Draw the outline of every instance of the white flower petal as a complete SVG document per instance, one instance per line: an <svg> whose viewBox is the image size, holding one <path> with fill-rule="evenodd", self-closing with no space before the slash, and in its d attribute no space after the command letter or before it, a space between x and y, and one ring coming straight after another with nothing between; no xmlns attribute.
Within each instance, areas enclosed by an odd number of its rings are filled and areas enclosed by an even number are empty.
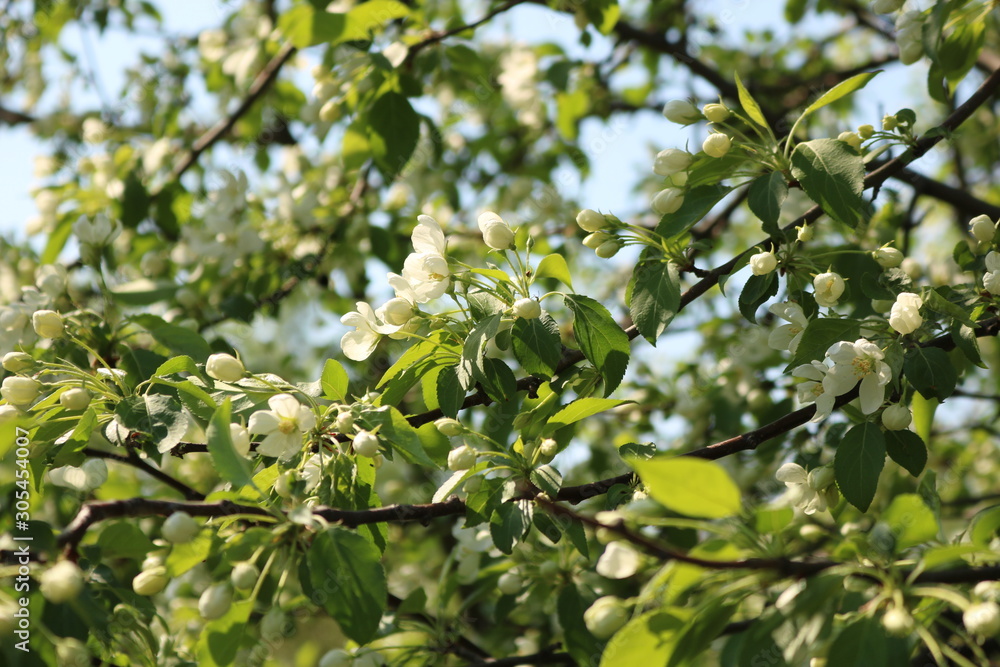
<svg viewBox="0 0 1000 667"><path fill-rule="evenodd" d="M801 466L795 463L789 462L784 464L776 471L775 476L778 481L795 484L806 484L808 477L806 470Z"/></svg>
<svg viewBox="0 0 1000 667"><path fill-rule="evenodd" d="M274 412L262 410L255 412L250 416L247 429L250 433L257 434L268 434L277 430L280 422L279 418Z"/></svg>

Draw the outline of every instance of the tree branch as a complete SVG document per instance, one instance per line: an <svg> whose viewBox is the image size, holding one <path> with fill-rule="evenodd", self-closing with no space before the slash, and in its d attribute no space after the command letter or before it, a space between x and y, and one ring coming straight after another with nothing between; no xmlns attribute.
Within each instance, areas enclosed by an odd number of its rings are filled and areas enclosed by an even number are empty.
<svg viewBox="0 0 1000 667"><path fill-rule="evenodd" d="M0 121L10 126L15 126L21 124L27 124L35 122L35 118L19 111L9 109L0 105Z"/></svg>
<svg viewBox="0 0 1000 667"><path fill-rule="evenodd" d="M180 492L187 500L194 501L203 500L205 496L191 487L176 479L142 459L135 452L130 450L130 456L125 456L97 449L86 447L81 452L87 456L116 461L136 468Z"/></svg>
<svg viewBox="0 0 1000 667"><path fill-rule="evenodd" d="M568 654L555 651L557 645L544 651L529 655L514 656L470 663L464 667L515 667L525 665L574 665L578 663Z"/></svg>
<svg viewBox="0 0 1000 667"><path fill-rule="evenodd" d="M433 32L426 38L410 47L405 59L403 62L409 64L421 50L427 47L440 42L449 37L469 30L473 30L494 18L496 16L520 4L527 2L529 0L510 0L489 12L481 18L468 24L462 25L451 29Z"/></svg>
<svg viewBox="0 0 1000 667"><path fill-rule="evenodd" d="M286 43L265 66L252 83L246 96L238 107L228 116L220 121L194 143L189 153L182 158L175 166L171 173L171 180L177 180L189 169L195 165L200 156L234 127L238 120L248 112L275 80L283 65L296 53L297 49L290 43ZM155 197L159 191L150 194Z"/></svg>
<svg viewBox="0 0 1000 667"><path fill-rule="evenodd" d="M984 214L994 219L1000 218L1000 206L989 203L971 194L965 189L953 187L919 173L909 168L905 168L893 177L912 186L922 194L930 196L950 204L969 217Z"/></svg>

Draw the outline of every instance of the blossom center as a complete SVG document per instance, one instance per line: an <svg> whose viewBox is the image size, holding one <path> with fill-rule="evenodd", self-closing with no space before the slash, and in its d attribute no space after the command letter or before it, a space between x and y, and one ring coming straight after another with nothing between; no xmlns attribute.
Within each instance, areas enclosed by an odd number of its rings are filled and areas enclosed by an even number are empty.
<svg viewBox="0 0 1000 667"><path fill-rule="evenodd" d="M852 361L852 365L855 375L860 377L864 376L872 372L873 368L873 359L866 357L857 357Z"/></svg>
<svg viewBox="0 0 1000 667"><path fill-rule="evenodd" d="M294 433L298 430L296 419L284 418L280 418L277 430L283 434L288 435Z"/></svg>

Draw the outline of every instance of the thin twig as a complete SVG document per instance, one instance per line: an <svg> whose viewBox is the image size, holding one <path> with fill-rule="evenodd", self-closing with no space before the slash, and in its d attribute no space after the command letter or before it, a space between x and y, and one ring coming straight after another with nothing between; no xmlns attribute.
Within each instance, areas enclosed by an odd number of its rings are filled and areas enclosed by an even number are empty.
<svg viewBox="0 0 1000 667"><path fill-rule="evenodd" d="M88 447L81 450L84 455L92 457L112 460L134 467L180 492L186 499L192 501L203 500L205 496L191 487L176 479L161 470L157 469L141 458L134 451L130 451L130 456L126 456Z"/></svg>

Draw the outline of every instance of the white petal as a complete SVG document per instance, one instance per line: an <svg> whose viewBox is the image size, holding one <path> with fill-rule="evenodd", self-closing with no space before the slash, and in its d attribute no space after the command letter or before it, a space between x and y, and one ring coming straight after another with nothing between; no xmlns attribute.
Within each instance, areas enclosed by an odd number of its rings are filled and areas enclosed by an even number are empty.
<svg viewBox="0 0 1000 667"><path fill-rule="evenodd" d="M247 429L250 433L257 434L267 434L276 430L280 423L277 415L270 411L262 411L255 412L250 416Z"/></svg>
<svg viewBox="0 0 1000 667"><path fill-rule="evenodd" d="M884 400L884 385L879 383L878 378L875 374L868 374L862 379L859 393L862 412L865 414L871 414L878 410Z"/></svg>
<svg viewBox="0 0 1000 667"><path fill-rule="evenodd" d="M775 476L778 481L795 484L806 484L808 477L806 470L801 466L795 463L789 462L784 464L776 471Z"/></svg>
<svg viewBox="0 0 1000 667"><path fill-rule="evenodd" d="M349 332L344 335L341 340L341 347L345 355L349 358L356 361L362 361L366 359L371 355L378 343L378 336L369 330L359 330L353 332Z"/></svg>
<svg viewBox="0 0 1000 667"><path fill-rule="evenodd" d="M279 394L269 398L268 404L272 411L281 419L295 419L298 413L301 404L291 394Z"/></svg>
<svg viewBox="0 0 1000 667"><path fill-rule="evenodd" d="M611 542L599 559L596 568L598 574L611 579L623 579L634 575L640 566L640 556L635 550L620 542Z"/></svg>
<svg viewBox="0 0 1000 667"><path fill-rule="evenodd" d="M414 250L418 253L428 253L444 255L446 250L446 244L443 232L438 222L432 217L425 215L420 215L418 218L418 224L414 229L411 236L412 243Z"/></svg>
<svg viewBox="0 0 1000 667"><path fill-rule="evenodd" d="M284 434L276 431L269 435L261 442L257 445L257 453L267 456L276 457L283 455L285 451L288 437Z"/></svg>
<svg viewBox="0 0 1000 667"><path fill-rule="evenodd" d="M316 416L309 408L303 405L300 405L296 417L296 423L298 426L299 430L305 432L310 431L316 426Z"/></svg>

